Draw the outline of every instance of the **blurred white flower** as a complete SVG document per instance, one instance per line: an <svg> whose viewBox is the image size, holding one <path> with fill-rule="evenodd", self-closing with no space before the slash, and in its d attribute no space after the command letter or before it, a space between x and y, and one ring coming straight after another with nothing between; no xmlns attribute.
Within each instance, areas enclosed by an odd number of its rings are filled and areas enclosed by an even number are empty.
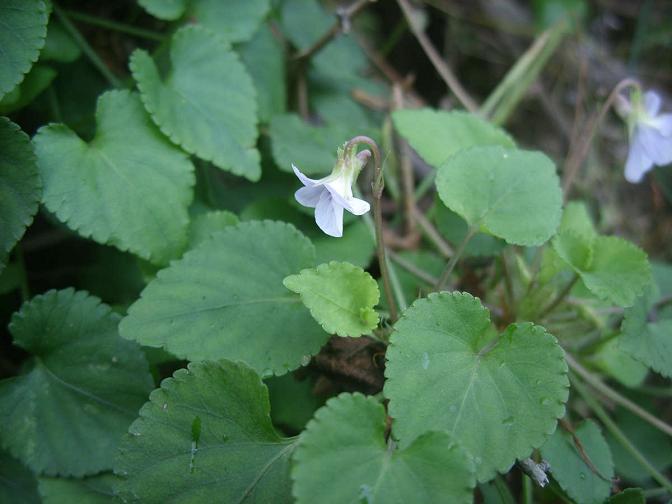
<svg viewBox="0 0 672 504"><path fill-rule="evenodd" d="M672 163L672 114L659 114L661 106L661 99L659 95L651 90L644 94L643 101L639 93L635 94L633 99L629 101L622 96L617 104L617 111L627 120L630 137L630 148L625 168L625 179L632 183L637 183L641 181L646 173L656 166L661 166Z"/></svg>
<svg viewBox="0 0 672 504"><path fill-rule="evenodd" d="M355 215L361 215L367 213L370 209L369 202L353 197L352 186L362 168L367 162L371 155L371 151L365 150L347 160L344 157L343 149L339 149L337 162L331 174L319 180L315 180L307 177L292 163L294 172L304 186L295 192L295 198L301 205L315 209L315 220L320 229L328 235L335 237L341 237L343 233L343 208Z"/></svg>

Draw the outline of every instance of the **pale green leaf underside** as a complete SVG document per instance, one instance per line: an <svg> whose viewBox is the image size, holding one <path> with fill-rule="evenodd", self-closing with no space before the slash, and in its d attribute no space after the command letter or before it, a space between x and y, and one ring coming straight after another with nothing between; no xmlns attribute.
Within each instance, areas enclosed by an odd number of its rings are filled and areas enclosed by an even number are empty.
<svg viewBox="0 0 672 504"><path fill-rule="evenodd" d="M256 148L257 133L257 111L256 92L251 78L235 52L231 50L229 44L212 32L200 26L192 25L181 29L173 35L170 48L171 69L164 80L160 75L156 63L146 51L138 49L131 56L130 67L139 88L144 105L154 121L169 138L185 150L223 169L256 182L260 177L261 173L259 152Z"/></svg>
<svg viewBox="0 0 672 504"><path fill-rule="evenodd" d="M291 503L291 483L289 475L289 459L295 445L277 435L270 420L268 392L257 374L243 365L224 361L216 362L193 363L162 382L161 388L154 391L124 440L115 467L115 472L123 478L116 489L125 502L159 503L172 502L222 502L231 503L258 502Z"/></svg>
<svg viewBox="0 0 672 504"><path fill-rule="evenodd" d="M43 203L60 220L73 230L100 243L113 245L122 250L127 250L158 264L164 264L181 253L186 244L188 220L187 208L192 199L194 179L193 166L185 154L165 139L149 120L137 94L126 91L109 91L100 96L96 112L97 130L94 140L87 144L65 125L50 125L40 129L34 139L38 163L44 186Z"/></svg>
<svg viewBox="0 0 672 504"><path fill-rule="evenodd" d="M16 344L32 354L34 359L26 373L0 382L0 420L3 425L2 444L35 471L47 474L80 476L110 469L120 438L137 414L137 410L145 400L153 384L144 355L138 346L119 337L117 331L119 317L98 299L81 292L68 289L60 291L51 291L28 302L13 316L10 328Z"/></svg>
<svg viewBox="0 0 672 504"><path fill-rule="evenodd" d="M367 272L349 263L333 261L327 264L321 264L315 268L302 270L299 274L286 277L283 283L288 289L301 295L302 302L308 307L314 319L329 333L355 337L370 333L378 325L378 316L373 308L379 303L379 293L377 283Z"/></svg>
<svg viewBox="0 0 672 504"><path fill-rule="evenodd" d="M436 183L439 195L444 204L465 219L470 226L486 231L513 244L530 246L542 244L554 234L560 222L562 205L562 195L553 162L542 153L511 149L495 146L462 149L439 167Z"/></svg>
<svg viewBox="0 0 672 504"><path fill-rule="evenodd" d="M293 460L292 478L294 482L293 493L299 504L308 503L335 504L360 502L394 504L471 503L474 483L473 463L445 432L430 432L421 436L405 449L390 451L385 440L385 409L376 399L356 393L342 395L331 399L319 410L302 435Z"/></svg>
<svg viewBox="0 0 672 504"><path fill-rule="evenodd" d="M224 229L158 274L143 292L140 299L131 306L120 327L123 336L149 346L162 347L179 357L194 361L222 359L241 360L262 374L281 374L299 366L304 356L317 353L328 336L312 318L298 296L285 288L282 283L284 278L314 264L315 251L310 241L289 224L267 221L253 221Z"/></svg>
<svg viewBox="0 0 672 504"><path fill-rule="evenodd" d="M470 147L488 145L499 145L505 147L516 147L513 139L505 132L485 120L467 112L457 111L445 112L426 108L415 110L399 110L394 112L392 116L396 129L408 141L411 146L428 164L437 167L458 151Z"/></svg>
<svg viewBox="0 0 672 504"><path fill-rule="evenodd" d="M618 340L619 347L641 362L664 376L672 379L672 319L664 318L649 321L649 312L656 298L651 288L645 295L636 300L634 306L625 311L625 317L621 329L622 333Z"/></svg>
<svg viewBox="0 0 672 504"><path fill-rule="evenodd" d="M389 413L394 420L393 432L405 447L419 435L428 430L446 430L473 456L479 481L485 481L494 476L496 471L505 471L519 458L528 456L533 448L540 446L556 427L556 420L564 415L564 405L568 395L567 368L562 350L553 336L540 327L528 323L512 324L493 342L494 330L491 325L488 312L477 299L466 293L439 293L415 302L396 325L387 354L385 396L390 400Z"/></svg>
<svg viewBox="0 0 672 504"><path fill-rule="evenodd" d="M32 65L38 58L40 50L43 46L46 38L48 14L44 0L3 0L0 4L0 69L0 98L19 84Z"/></svg>
<svg viewBox="0 0 672 504"><path fill-rule="evenodd" d="M101 474L81 479L74 479L41 477L39 480L39 491L42 497L43 504L106 504L116 502L113 490L113 484L117 482L118 478L111 473L101 473Z"/></svg>
<svg viewBox="0 0 672 504"><path fill-rule="evenodd" d="M590 460L593 469L584 461L571 435L559 428L541 448L542 457L550 464L550 471L554 478L568 495L578 504L602 504L611 492L611 480L614 475L614 468L609 447L597 425L592 420L587 420L575 429L575 434L579 441L586 457ZM594 473L593 468L597 470L599 474Z"/></svg>
<svg viewBox="0 0 672 504"><path fill-rule="evenodd" d="M0 116L0 271L4 256L10 251L23 235L27 226L32 222L33 216L37 212L41 193L41 183L32 146L27 135L20 130L18 126L6 118Z"/></svg>

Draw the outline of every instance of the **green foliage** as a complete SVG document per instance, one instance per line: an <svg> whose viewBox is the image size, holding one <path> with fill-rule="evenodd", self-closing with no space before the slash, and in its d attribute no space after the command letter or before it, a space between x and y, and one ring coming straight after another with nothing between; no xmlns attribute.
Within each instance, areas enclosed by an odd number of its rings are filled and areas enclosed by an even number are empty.
<svg viewBox="0 0 672 504"><path fill-rule="evenodd" d="M464 240L469 230L469 226L464 219L437 200L434 206L434 218L437 228L446 239L453 244L458 245ZM497 254L506 246L505 242L489 234L481 233L477 233L470 240L463 253L464 257L475 256L492 256Z"/></svg>
<svg viewBox="0 0 672 504"><path fill-rule="evenodd" d="M131 56L130 67L137 82L144 105L154 121L165 135L188 152L217 166L253 181L259 180L261 174L259 153L256 148L257 132L257 108L256 93L250 76L238 57L227 42L208 30L198 26L186 26L173 35L170 48L170 72L163 78L155 62L146 51L138 49Z"/></svg>
<svg viewBox="0 0 672 504"><path fill-rule="evenodd" d="M460 151L439 167L436 183L439 195L445 205L465 219L471 228L488 232L513 244L524 245L541 245L554 234L560 222L562 197L553 162L541 153L510 149L496 146L486 147L476 147Z"/></svg>
<svg viewBox="0 0 672 504"><path fill-rule="evenodd" d="M268 392L257 374L243 365L222 361L190 364L188 368L179 370L150 395L150 401L141 409L139 418L132 424L120 450L114 471L123 478L116 490L124 501L141 501L147 503L161 503L178 496L183 500L193 502L291 502L289 470L289 459L295 447L295 440L279 438L270 421Z"/></svg>
<svg viewBox="0 0 672 504"><path fill-rule="evenodd" d="M301 295L301 300L309 309L313 317L323 328L326 332L344 336L357 337L369 333L378 326L378 316L373 307L377 305L380 297L377 284L371 276L360 268L347 263L340 263L333 261L327 264L321 264L315 268L302 270L299 274L286 277L282 282L288 289Z"/></svg>
<svg viewBox="0 0 672 504"><path fill-rule="evenodd" d="M491 324L488 312L477 299L465 293L439 293L415 302L396 325L387 354L385 396L390 400L389 411L394 420L393 433L405 447L426 430L440 429L447 431L473 456L479 481L485 481L493 477L496 471L507 471L517 458L528 457L534 447L539 447L555 428L556 419L563 416L568 393L567 366L557 341L541 327L526 323L511 325L498 336Z"/></svg>
<svg viewBox="0 0 672 504"><path fill-rule="evenodd" d="M0 102L0 114L9 114L21 109L29 104L46 89L47 89L57 75L57 71L47 65L37 64L32 67L30 72L25 76L24 80L9 93L4 96Z"/></svg>
<svg viewBox="0 0 672 504"><path fill-rule="evenodd" d="M586 420L575 429L574 435L576 439L569 433L557 428L555 432L541 448L542 457L550 464L552 476L570 497L574 501L578 504L600 504L611 494L611 480L615 474L610 450L597 424L590 420Z"/></svg>
<svg viewBox="0 0 672 504"><path fill-rule="evenodd" d="M638 488L629 488L613 496L608 500L608 504L646 504L646 499L642 489Z"/></svg>
<svg viewBox="0 0 672 504"><path fill-rule="evenodd" d="M5 428L0 434L2 445L33 470L49 475L83 476L111 468L120 437L127 429L153 385L144 356L138 346L119 337L116 329L120 318L98 299L72 289L51 291L28 302L13 317L10 327L15 343L34 357L21 375L0 382L0 419Z"/></svg>
<svg viewBox="0 0 672 504"><path fill-rule="evenodd" d="M39 53L45 42L47 27L48 14L46 5L43 0L3 0L0 4L0 46L2 50L0 54L0 99L20 83L23 77L37 60Z"/></svg>
<svg viewBox="0 0 672 504"><path fill-rule="evenodd" d="M385 410L376 399L358 394L343 394L330 400L319 410L302 435L294 456L292 475L294 482L293 492L298 504L315 502L332 503L354 502L415 503L472 503L472 491L474 484L473 463L445 432L426 432L403 450L396 449L385 441Z"/></svg>
<svg viewBox="0 0 672 504"><path fill-rule="evenodd" d="M0 116L0 272L3 268L6 256L23 235L27 226L31 223L36 212L41 195L41 183L32 146L28 137L20 130L18 126L6 118Z"/></svg>
<svg viewBox="0 0 672 504"><path fill-rule="evenodd" d="M438 167L455 154L461 150L475 146L498 145L505 147L515 147L514 141L507 133L488 122L474 115L460 111L445 112L427 109L403 110L395 111L392 115L395 126L399 132L428 164Z"/></svg>
<svg viewBox="0 0 672 504"><path fill-rule="evenodd" d="M34 474L17 460L3 450L0 450L0 502L6 503L19 502L22 504L39 504L41 501L37 487L37 480Z"/></svg>
<svg viewBox="0 0 672 504"><path fill-rule="evenodd" d="M190 224L189 231L189 249L194 248L211 237L213 234L226 228L238 224L239 220L237 216L231 212L225 211L209 211L193 218Z"/></svg>
<svg viewBox="0 0 672 504"><path fill-rule="evenodd" d="M98 127L95 138L87 144L65 125L54 124L40 128L34 140L38 163L44 186L42 202L59 220L84 237L90 237L99 243L110 244L158 264L164 264L181 253L186 244L188 219L187 207L191 201L194 181L193 166L186 156L158 133L145 114L137 95L126 91L110 91L100 96L96 114Z"/></svg>
<svg viewBox="0 0 672 504"><path fill-rule="evenodd" d="M226 228L167 268L161 271L143 292L140 299L130 307L128 316L122 321L120 329L122 336L152 347L162 347L179 357L195 361L207 359L222 359L241 360L263 375L280 374L299 366L303 358L317 353L328 336L311 317L298 296L287 290L282 283L284 278L314 264L315 253L312 244L291 225L275 222L266 221L245 223Z"/></svg>
<svg viewBox="0 0 672 504"><path fill-rule="evenodd" d="M72 503L83 504L108 504L116 501L114 497L113 485L118 479L111 473L101 473L101 474L81 479L50 478L46 477L39 478L39 490L44 504L68 504Z"/></svg>

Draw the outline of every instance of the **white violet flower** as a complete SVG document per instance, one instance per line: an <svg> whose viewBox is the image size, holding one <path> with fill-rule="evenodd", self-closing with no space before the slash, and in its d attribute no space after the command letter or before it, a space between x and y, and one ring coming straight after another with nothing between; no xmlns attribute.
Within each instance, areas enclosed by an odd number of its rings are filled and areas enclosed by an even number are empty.
<svg viewBox="0 0 672 504"><path fill-rule="evenodd" d="M619 114L626 119L630 137L630 147L625 169L625 179L632 183L637 183L641 181L646 173L656 166L661 166L672 163L672 114L659 114L661 106L661 97L655 92L649 91L644 94L643 101L639 92L635 92L630 101L620 95L616 108Z"/></svg>
<svg viewBox="0 0 672 504"><path fill-rule="evenodd" d="M315 209L315 220L320 229L328 235L340 238L343 234L343 208L355 215L363 215L371 209L369 203L353 196L352 188L361 170L366 164L371 155L370 150L365 150L357 154L352 154L349 159L345 159L343 148L338 149L338 159L330 175L318 180L311 179L306 176L292 163L294 172L304 186L296 191L295 198L301 205Z"/></svg>

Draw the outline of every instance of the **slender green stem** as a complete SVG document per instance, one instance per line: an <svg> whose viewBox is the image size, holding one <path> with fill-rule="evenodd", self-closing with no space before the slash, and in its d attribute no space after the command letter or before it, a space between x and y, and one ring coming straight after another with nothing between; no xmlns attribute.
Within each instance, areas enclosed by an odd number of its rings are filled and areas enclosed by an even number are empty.
<svg viewBox="0 0 672 504"><path fill-rule="evenodd" d="M103 18L98 17L75 11L69 10L64 10L63 12L71 19L85 23L93 26L97 26L111 30L150 40L162 42L167 39L167 36L160 33L133 26Z"/></svg>
<svg viewBox="0 0 672 504"><path fill-rule="evenodd" d="M112 72L96 53L63 11L54 3L53 10L61 23L80 48L98 70L108 81L114 87L119 88L123 87L121 82Z"/></svg>
<svg viewBox="0 0 672 504"><path fill-rule="evenodd" d="M19 285L23 303L30 299L30 292L26 265L22 247L20 243L16 245L14 252L17 261L17 265L19 269Z"/></svg>
<svg viewBox="0 0 672 504"><path fill-rule="evenodd" d="M358 144L365 144L370 148L374 159L374 180L372 184L373 196L373 207L377 252L380 271L383 282L383 286L390 312L390 317L393 323L397 320L398 314L392 289L389 270L389 265L386 255L386 250L383 238L383 228L381 199L384 186L382 159L377 143L369 137L361 135L353 138L348 141L344 148L344 153L345 159L349 159L353 151L357 149Z"/></svg>
<svg viewBox="0 0 672 504"><path fill-rule="evenodd" d="M556 308L566 297L579 279L578 275L575 273L572 278L565 286L557 295L540 313L537 318L541 319Z"/></svg>
<svg viewBox="0 0 672 504"><path fill-rule="evenodd" d="M422 180L418 184L415 191L414 197L416 201L422 198L434 184L436 176L437 171L438 170L434 169L426 174Z"/></svg>
<svg viewBox="0 0 672 504"><path fill-rule="evenodd" d="M405 259L398 254L392 251L388 251L388 254L391 259L405 270L426 283L431 286L436 285L438 279L433 276L409 261Z"/></svg>
<svg viewBox="0 0 672 504"><path fill-rule="evenodd" d="M424 235L436 248L444 257L449 258L454 254L454 250L443 238L438 231L422 212L417 207L414 209L415 213L415 221L420 227Z"/></svg>
<svg viewBox="0 0 672 504"><path fill-rule="evenodd" d="M570 376L572 388L576 390L590 408L600 420L611 434L649 474L654 480L667 489L668 493L672 493L672 483L650 463L634 444L629 440L600 404L589 392L583 384L572 374Z"/></svg>
<svg viewBox="0 0 672 504"><path fill-rule="evenodd" d="M443 290L446 286L454 269L468 244L477 231L477 228L471 227L458 247L450 259L439 280L436 286L436 290Z"/></svg>
<svg viewBox="0 0 672 504"><path fill-rule="evenodd" d="M522 495L524 504L534 504L533 487L531 479L524 473L522 476Z"/></svg>
<svg viewBox="0 0 672 504"><path fill-rule="evenodd" d="M604 383L596 376L585 368L574 359L572 355L566 352L565 357L570 369L582 378L588 384L603 395L642 419L669 436L672 436L672 427L625 397Z"/></svg>

